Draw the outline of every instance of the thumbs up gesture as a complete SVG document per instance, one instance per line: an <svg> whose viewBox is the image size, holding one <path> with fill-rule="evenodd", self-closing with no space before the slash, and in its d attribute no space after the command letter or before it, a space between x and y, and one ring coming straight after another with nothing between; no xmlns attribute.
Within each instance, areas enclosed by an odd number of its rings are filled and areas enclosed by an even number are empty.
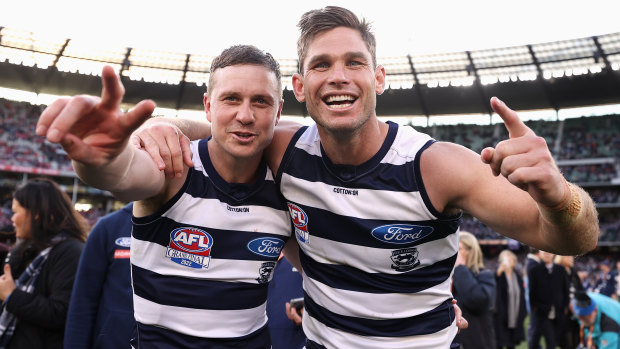
<svg viewBox="0 0 620 349"><path fill-rule="evenodd" d="M0 278L0 300L5 301L14 290L15 290L16 286L15 282L12 276L11 268L10 268L9 264L4 264L4 274Z"/></svg>
<svg viewBox="0 0 620 349"><path fill-rule="evenodd" d="M510 137L500 142L494 147L488 147L482 150L481 155L482 161L490 166L492 171L495 176L501 175L507 178L509 182L527 192L538 203L548 207L554 207L564 200L566 187L565 181L551 154L544 138L538 136L520 120L516 112L512 110L498 98L493 97L490 102L493 109L503 120Z"/></svg>

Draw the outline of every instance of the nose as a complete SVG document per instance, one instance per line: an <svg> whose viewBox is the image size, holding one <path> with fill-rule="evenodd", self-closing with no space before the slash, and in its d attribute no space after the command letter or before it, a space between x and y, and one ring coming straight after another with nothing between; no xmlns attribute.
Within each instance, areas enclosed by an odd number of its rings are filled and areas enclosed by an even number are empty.
<svg viewBox="0 0 620 349"><path fill-rule="evenodd" d="M340 63L338 63L333 65L330 71L329 79L328 82L332 84L338 84L347 83L349 82L348 73L344 64Z"/></svg>
<svg viewBox="0 0 620 349"><path fill-rule="evenodd" d="M251 106L251 102L247 101L243 103L240 106L239 110L237 111L236 118L240 123L245 125L254 122L254 113Z"/></svg>

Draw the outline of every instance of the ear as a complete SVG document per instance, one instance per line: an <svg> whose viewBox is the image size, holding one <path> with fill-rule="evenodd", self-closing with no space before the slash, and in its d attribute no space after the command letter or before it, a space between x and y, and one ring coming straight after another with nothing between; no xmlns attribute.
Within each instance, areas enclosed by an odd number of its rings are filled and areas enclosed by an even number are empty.
<svg viewBox="0 0 620 349"><path fill-rule="evenodd" d="M207 119L210 123L211 122L210 103L210 99L208 93L204 93L203 98L203 102Z"/></svg>
<svg viewBox="0 0 620 349"><path fill-rule="evenodd" d="M384 92L386 80L385 79L386 75L384 67L380 65L379 64L375 70L376 88L375 86L376 92L379 96L380 95Z"/></svg>
<svg viewBox="0 0 620 349"><path fill-rule="evenodd" d="M294 93L297 100L301 103L305 102L304 87L303 76L298 73L295 73L292 78L293 88Z"/></svg>
<svg viewBox="0 0 620 349"><path fill-rule="evenodd" d="M281 112L283 107L284 101L283 97L280 101L277 113L275 120L275 125L278 125L280 117L281 117Z"/></svg>

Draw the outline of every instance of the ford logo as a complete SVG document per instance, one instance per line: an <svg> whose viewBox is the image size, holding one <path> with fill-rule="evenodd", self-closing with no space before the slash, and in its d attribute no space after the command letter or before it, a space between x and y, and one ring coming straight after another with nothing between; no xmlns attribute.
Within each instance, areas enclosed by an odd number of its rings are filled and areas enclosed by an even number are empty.
<svg viewBox="0 0 620 349"><path fill-rule="evenodd" d="M264 237L262 238L257 238L251 241L247 244L247 248L252 252L259 255L267 257L277 258L279 256L284 245L284 241L280 239L274 238L268 238Z"/></svg>
<svg viewBox="0 0 620 349"><path fill-rule="evenodd" d="M130 237L120 237L115 240L115 244L122 247L130 247L130 243L131 239Z"/></svg>
<svg viewBox="0 0 620 349"><path fill-rule="evenodd" d="M371 233L374 238L387 243L396 244L408 244L419 240L431 234L434 230L434 228L427 226L421 226L405 224L392 224L390 225L384 225L373 229Z"/></svg>

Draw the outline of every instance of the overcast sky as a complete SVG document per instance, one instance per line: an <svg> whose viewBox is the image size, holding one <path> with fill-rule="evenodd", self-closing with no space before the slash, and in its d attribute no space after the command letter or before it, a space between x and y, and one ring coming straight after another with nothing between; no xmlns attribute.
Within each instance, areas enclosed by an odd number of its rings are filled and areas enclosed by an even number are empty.
<svg viewBox="0 0 620 349"><path fill-rule="evenodd" d="M90 40L93 44L149 48L215 55L232 44L253 44L273 54L278 58L296 58L295 44L298 33L296 24L301 14L309 10L332 4L346 7L371 21L377 37L379 57L482 49L553 41L616 32L620 32L620 0L589 0L585 1L557 0L441 0L311 1L278 0L248 1L169 0L165 1L119 0L94 1L82 0L8 0L0 8L0 26L26 30L80 40Z"/></svg>

